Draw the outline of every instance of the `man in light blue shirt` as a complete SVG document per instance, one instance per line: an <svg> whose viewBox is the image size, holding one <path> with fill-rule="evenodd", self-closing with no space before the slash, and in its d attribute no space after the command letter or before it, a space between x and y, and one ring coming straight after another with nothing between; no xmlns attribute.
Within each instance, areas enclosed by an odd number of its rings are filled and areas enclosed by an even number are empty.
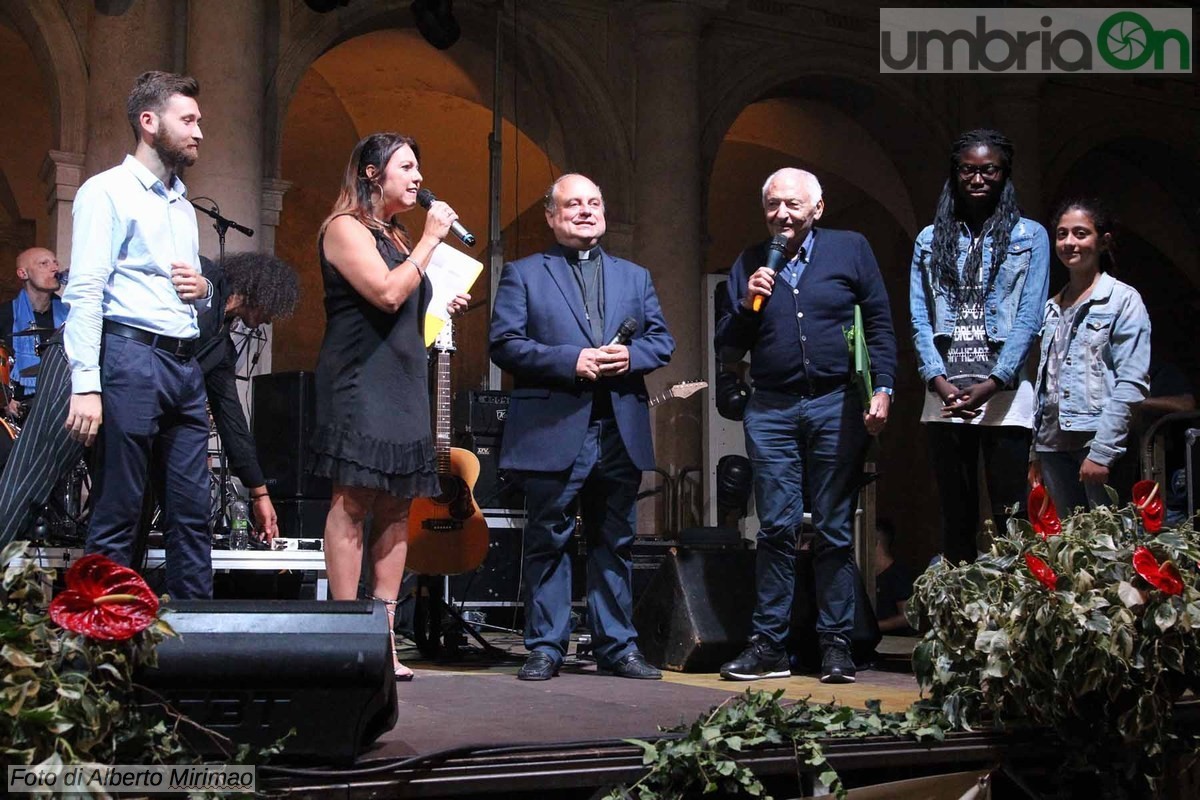
<svg viewBox="0 0 1200 800"><path fill-rule="evenodd" d="M149 468L163 473L167 591L175 598L210 598L212 591L210 539L208 534L209 480L206 461L209 431L202 371L194 356L199 329L196 316L206 309L213 289L200 272L196 218L178 173L195 163L201 138L196 80L160 71L141 74L127 101L127 114L137 142L135 152L121 164L86 181L74 199L71 280L64 298L71 306L65 329L65 351L70 362L72 391L66 426L72 437L85 444L97 443L87 552L104 554L121 564L130 564Z"/></svg>

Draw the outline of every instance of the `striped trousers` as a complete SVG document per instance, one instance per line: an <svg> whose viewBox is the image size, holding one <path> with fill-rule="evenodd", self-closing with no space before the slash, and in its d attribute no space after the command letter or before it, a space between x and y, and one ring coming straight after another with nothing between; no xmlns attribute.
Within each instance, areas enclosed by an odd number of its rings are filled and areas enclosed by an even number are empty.
<svg viewBox="0 0 1200 800"><path fill-rule="evenodd" d="M70 366L65 354L60 333L51 339L43 349L37 392L28 416L0 477L0 548L17 538L29 538L31 527L41 506L47 502L56 484L66 471L72 468L83 454L83 445L70 438L64 426L68 412L72 388Z"/></svg>

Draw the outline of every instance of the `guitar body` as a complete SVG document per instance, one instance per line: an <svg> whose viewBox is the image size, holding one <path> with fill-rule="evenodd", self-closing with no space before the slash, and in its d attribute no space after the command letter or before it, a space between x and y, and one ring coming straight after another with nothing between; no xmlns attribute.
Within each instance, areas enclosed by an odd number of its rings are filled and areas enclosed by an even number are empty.
<svg viewBox="0 0 1200 800"><path fill-rule="evenodd" d="M490 536L486 521L474 498L474 488L480 472L480 465L475 453L459 448L449 448L449 472L439 473L442 488L439 497L413 499L409 511L407 568L415 572L428 575L452 575L472 571L482 563L488 551Z"/></svg>

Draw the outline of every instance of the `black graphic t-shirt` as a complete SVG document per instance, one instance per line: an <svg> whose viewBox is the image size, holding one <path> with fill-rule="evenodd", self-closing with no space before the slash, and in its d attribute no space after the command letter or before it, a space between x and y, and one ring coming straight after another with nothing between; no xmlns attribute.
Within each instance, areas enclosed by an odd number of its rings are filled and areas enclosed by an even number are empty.
<svg viewBox="0 0 1200 800"><path fill-rule="evenodd" d="M948 380L959 389L966 389L987 379L995 366L999 349L988 341L985 330L983 300L974 302L964 302L959 309L951 343L944 358Z"/></svg>

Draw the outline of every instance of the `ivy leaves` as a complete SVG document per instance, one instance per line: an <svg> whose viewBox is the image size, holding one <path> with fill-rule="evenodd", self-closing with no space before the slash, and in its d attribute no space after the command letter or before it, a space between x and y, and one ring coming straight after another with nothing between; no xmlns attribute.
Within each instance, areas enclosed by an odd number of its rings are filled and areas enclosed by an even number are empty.
<svg viewBox="0 0 1200 800"><path fill-rule="evenodd" d="M1039 536L1034 525L1012 518L1005 535L994 537L990 552L972 564L937 564L918 579L908 607L910 620L928 631L914 654L913 667L921 685L954 725L967 726L987 717L996 727L1049 726L1093 768L1109 770L1133 787L1144 774L1152 786L1168 748L1184 746L1170 727L1174 700L1200 673L1200 601L1196 566L1200 553L1200 537L1189 526L1152 535L1137 507L1118 509L1103 507L1063 519L1059 535Z"/></svg>
<svg viewBox="0 0 1200 800"><path fill-rule="evenodd" d="M869 701L864 711L836 705L780 702L784 691L767 692L751 690L711 710L693 723L673 729L656 741L628 740L643 749L643 764L649 768L645 776L630 787L615 787L607 796L607 800L679 800L699 794L734 796L767 797L763 783L737 759L755 748L791 746L799 762L810 768L819 783L840 798L846 796L839 777L825 757L820 740L835 738L861 738L875 736L913 736L919 739L943 739L949 726L937 710L918 704L902 713L882 713L879 701Z"/></svg>

